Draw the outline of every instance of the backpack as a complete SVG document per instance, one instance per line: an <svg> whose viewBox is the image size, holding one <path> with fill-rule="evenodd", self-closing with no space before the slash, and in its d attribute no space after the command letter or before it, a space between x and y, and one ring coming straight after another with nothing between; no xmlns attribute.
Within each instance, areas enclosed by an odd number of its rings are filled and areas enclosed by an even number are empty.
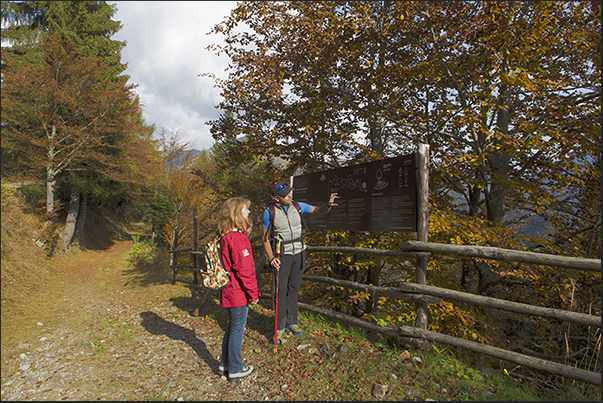
<svg viewBox="0 0 603 403"><path fill-rule="evenodd" d="M275 240L272 237L272 232L275 213L276 205L276 201L272 200L266 207L269 213L269 218L268 237L273 245L275 244ZM296 209L299 213L302 225L305 230L309 229L308 228L302 213L301 208L297 202L293 200L292 204ZM282 243L292 243L300 240L303 244L303 234L298 238L296 238L289 241L282 241Z"/></svg>
<svg viewBox="0 0 603 403"><path fill-rule="evenodd" d="M216 290L220 290L230 282L230 272L225 269L221 254L220 239L230 232L244 232L238 229L234 229L222 234L216 236L210 240L203 249L203 252L205 260L206 270L200 272L202 279L203 286L209 289Z"/></svg>

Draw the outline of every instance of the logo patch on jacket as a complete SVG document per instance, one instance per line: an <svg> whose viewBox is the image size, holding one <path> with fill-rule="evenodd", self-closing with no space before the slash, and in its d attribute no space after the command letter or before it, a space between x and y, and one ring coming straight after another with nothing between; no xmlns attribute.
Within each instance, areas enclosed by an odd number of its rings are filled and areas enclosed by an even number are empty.
<svg viewBox="0 0 603 403"><path fill-rule="evenodd" d="M248 249L244 249L242 252L243 256L246 257L250 255Z"/></svg>

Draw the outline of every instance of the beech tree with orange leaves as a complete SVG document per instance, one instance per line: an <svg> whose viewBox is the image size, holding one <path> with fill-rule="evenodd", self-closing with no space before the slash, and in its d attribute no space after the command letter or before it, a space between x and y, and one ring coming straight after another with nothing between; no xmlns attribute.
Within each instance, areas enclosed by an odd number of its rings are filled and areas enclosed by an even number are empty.
<svg viewBox="0 0 603 403"><path fill-rule="evenodd" d="M600 160L600 3L587 1L567 2L467 2L365 1L357 2L240 2L227 19L214 27L213 33L226 35L226 45L212 47L217 53L226 53L232 61L229 77L218 81L224 100L220 106L225 113L212 123L215 139L222 140L228 132L246 136L246 155L287 156L289 174L298 168L313 171L412 152L420 142L429 143L432 158L431 201L433 210L454 210L467 216L485 219L490 225L516 227L525 223L526 217L541 216L553 233L583 233L585 237L559 239L549 246L572 255L600 256L600 248L587 240L590 235L600 244L600 203L581 204L581 194L600 195Z"/></svg>
<svg viewBox="0 0 603 403"><path fill-rule="evenodd" d="M231 59L227 78L215 80L225 99L219 106L223 114L211 123L215 140L228 142L244 135L245 141L233 155L239 162L258 155L272 160L283 156L289 163L283 175L324 170L413 152L421 142L430 145L429 240L433 242L491 246L515 249L537 248L567 256L600 258L601 252L601 61L601 3L596 1L540 2L524 1L394 1L264 2L242 1L211 33L224 35L226 44L210 47ZM480 259L447 259L436 256L429 260L428 283L507 299L597 314L600 297L600 276L525 265L498 264ZM455 335L487 333L489 325L505 317L474 309L435 304L429 306L435 327ZM399 233L351 233L334 231L308 234L308 243L393 249L415 234ZM402 264L388 261L375 262L362 259L312 256L314 267L327 267L340 277L357 280L362 272L387 266L403 279L413 277ZM360 315L367 312L352 292L332 298ZM553 341L545 347L555 355L585 347L574 344L565 351ZM395 303L392 315L413 312L412 307ZM524 229L530 223L541 225L546 231L530 235Z"/></svg>

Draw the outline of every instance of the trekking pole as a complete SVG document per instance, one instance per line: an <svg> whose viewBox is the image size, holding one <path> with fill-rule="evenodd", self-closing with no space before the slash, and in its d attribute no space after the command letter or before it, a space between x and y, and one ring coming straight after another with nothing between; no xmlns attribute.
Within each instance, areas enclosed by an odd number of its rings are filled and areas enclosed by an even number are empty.
<svg viewBox="0 0 603 403"><path fill-rule="evenodd" d="M279 268L276 268L276 276L275 299L275 317L274 332L273 343L274 341L273 349L273 353L276 353L277 349L277 335L278 331L277 327L278 319L278 300L279 280L278 282L279 276ZM279 235L276 239L276 244L275 248L277 256L277 260L278 258L280 264L280 255L281 239Z"/></svg>

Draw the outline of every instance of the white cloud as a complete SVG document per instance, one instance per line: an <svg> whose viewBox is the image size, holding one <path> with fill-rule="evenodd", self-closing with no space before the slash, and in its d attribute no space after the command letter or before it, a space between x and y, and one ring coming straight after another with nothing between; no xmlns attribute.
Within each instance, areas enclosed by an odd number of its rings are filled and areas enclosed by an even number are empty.
<svg viewBox="0 0 603 403"><path fill-rule="evenodd" d="M111 38L126 42L126 46L122 51L122 62L129 64L125 73L131 76L130 82L140 86L135 91L140 97L146 122L179 134L181 139L195 149L209 149L214 143L206 122L217 118L219 113L215 107L221 98L212 78L197 76L203 73L212 73L224 79L228 60L227 56L219 56L205 49L209 44L222 43L223 35L207 35L213 26L221 22L236 5L236 1L116 1L117 11L113 19L122 22L122 29Z"/></svg>

